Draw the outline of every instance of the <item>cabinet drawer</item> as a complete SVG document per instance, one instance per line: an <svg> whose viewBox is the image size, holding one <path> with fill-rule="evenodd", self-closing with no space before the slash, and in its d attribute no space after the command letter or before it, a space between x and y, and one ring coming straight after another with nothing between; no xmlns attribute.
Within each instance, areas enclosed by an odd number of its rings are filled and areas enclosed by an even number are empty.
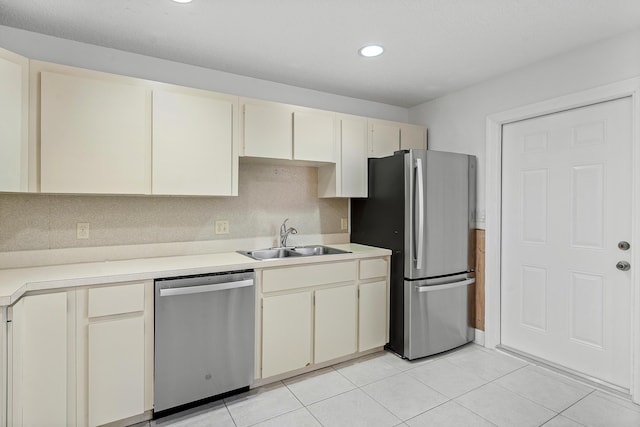
<svg viewBox="0 0 640 427"><path fill-rule="evenodd" d="M135 312L144 310L144 283L137 283L133 284L106 287L94 288L88 290L88 318L95 317Z"/></svg>
<svg viewBox="0 0 640 427"><path fill-rule="evenodd" d="M275 269L264 270L262 281L263 292L270 292L342 282L353 281L356 279L356 261L350 261L348 262L340 262L328 264L321 264Z"/></svg>
<svg viewBox="0 0 640 427"><path fill-rule="evenodd" d="M378 258L379 259L361 260L360 265L359 279L366 279L379 277L383 277L387 275L387 263L386 259Z"/></svg>

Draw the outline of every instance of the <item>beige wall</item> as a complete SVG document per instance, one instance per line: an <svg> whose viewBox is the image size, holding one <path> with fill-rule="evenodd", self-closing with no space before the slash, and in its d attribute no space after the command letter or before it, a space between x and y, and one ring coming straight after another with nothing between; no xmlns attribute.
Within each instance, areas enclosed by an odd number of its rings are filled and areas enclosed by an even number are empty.
<svg viewBox="0 0 640 427"><path fill-rule="evenodd" d="M52 195L32 194L0 194L0 252L30 250L195 241L277 236L279 227L285 217L291 218L288 225L296 227L301 234L321 234L342 233L340 219L348 217L348 201L344 199L317 199L317 169L310 167L287 167L253 164L240 164L239 197L183 197ZM90 240L76 240L76 222L90 222ZM214 221L224 219L230 222L230 235L218 235L214 233Z"/></svg>

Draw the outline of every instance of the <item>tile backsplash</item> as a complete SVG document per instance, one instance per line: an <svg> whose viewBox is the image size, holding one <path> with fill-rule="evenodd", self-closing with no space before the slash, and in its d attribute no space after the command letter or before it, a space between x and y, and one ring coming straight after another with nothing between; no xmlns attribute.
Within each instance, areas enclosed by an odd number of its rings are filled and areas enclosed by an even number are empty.
<svg viewBox="0 0 640 427"><path fill-rule="evenodd" d="M0 252L121 245L196 241L277 236L280 225L285 218L290 218L288 225L296 228L302 234L320 234L343 233L340 220L348 216L348 199L317 199L317 169L312 167L277 166L248 163L239 165L239 197L106 196L82 195L0 194ZM76 240L76 225L80 222L90 223L89 240ZM215 220L229 220L229 234L215 235Z"/></svg>

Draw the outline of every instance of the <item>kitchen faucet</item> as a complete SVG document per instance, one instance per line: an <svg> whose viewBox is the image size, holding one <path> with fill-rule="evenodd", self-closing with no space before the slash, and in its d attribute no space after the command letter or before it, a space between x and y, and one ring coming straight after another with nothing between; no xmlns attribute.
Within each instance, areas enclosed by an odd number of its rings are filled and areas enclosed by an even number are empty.
<svg viewBox="0 0 640 427"><path fill-rule="evenodd" d="M286 225L286 221L287 223L288 219L289 218L285 219L280 228L280 246L282 247L286 247L287 245L287 239L290 234L297 234L297 230L295 228L291 227L287 228Z"/></svg>

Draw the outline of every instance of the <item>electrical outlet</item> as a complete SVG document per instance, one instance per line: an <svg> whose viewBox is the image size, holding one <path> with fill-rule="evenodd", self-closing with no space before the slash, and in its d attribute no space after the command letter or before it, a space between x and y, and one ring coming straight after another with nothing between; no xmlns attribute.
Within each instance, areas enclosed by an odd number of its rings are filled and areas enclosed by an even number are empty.
<svg viewBox="0 0 640 427"><path fill-rule="evenodd" d="M228 220L218 220L220 221L215 221L215 234L229 234L229 224Z"/></svg>
<svg viewBox="0 0 640 427"><path fill-rule="evenodd" d="M77 223L76 235L77 239L89 239L89 233L90 225L87 221L82 223Z"/></svg>
<svg viewBox="0 0 640 427"><path fill-rule="evenodd" d="M348 218L341 218L341 229L343 230L347 230L348 228Z"/></svg>

